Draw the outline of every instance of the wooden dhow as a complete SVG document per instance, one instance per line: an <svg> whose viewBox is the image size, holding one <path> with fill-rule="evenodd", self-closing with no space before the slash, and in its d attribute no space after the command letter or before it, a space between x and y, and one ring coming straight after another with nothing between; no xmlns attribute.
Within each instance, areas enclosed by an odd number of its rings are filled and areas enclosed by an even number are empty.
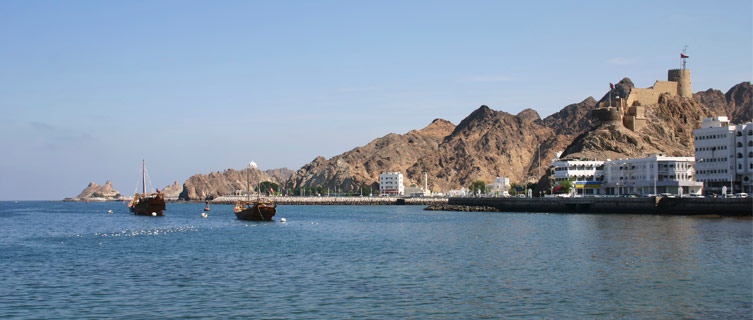
<svg viewBox="0 0 753 320"><path fill-rule="evenodd" d="M146 174L145 163L142 159L142 193L140 194L136 193L133 200L127 205L132 213L136 215L157 216L162 216L164 215L163 211L166 210L164 195L157 188L157 192L149 193L146 192Z"/></svg>
<svg viewBox="0 0 753 320"><path fill-rule="evenodd" d="M271 201L263 201L260 196L261 190L257 187L257 200L253 201L250 200L250 179L249 174L251 170L257 167L255 162L251 161L247 172L247 201L238 201L235 205L234 212L238 220L257 221L273 221L272 218L276 213L276 204Z"/></svg>

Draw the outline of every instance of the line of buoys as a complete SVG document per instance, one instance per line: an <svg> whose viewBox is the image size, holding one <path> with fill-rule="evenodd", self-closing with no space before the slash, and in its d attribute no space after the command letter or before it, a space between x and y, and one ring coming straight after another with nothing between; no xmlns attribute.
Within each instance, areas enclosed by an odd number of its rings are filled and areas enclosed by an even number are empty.
<svg viewBox="0 0 753 320"><path fill-rule="evenodd" d="M285 218L281 218L281 220L279 220L283 223L286 223L286 219Z"/></svg>
<svg viewBox="0 0 753 320"><path fill-rule="evenodd" d="M107 211L110 215L111 214L113 213L112 209L111 209Z"/></svg>
<svg viewBox="0 0 753 320"><path fill-rule="evenodd" d="M205 212L204 212L202 213L201 214L202 218L207 218L208 216L209 215Z"/></svg>
<svg viewBox="0 0 753 320"><path fill-rule="evenodd" d="M157 213L156 212L152 212L152 216L157 216Z"/></svg>

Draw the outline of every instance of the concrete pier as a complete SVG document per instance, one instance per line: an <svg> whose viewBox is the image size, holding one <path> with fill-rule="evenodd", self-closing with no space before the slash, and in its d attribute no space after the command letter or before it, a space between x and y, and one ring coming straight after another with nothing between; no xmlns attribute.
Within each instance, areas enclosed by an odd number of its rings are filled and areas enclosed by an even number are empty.
<svg viewBox="0 0 753 320"><path fill-rule="evenodd" d="M448 199L448 205L467 206L492 207L503 212L539 212L562 213L606 213L681 215L709 215L732 216L753 216L753 198L676 198L660 197L634 198L602 197L596 198L585 197L581 198L452 198Z"/></svg>

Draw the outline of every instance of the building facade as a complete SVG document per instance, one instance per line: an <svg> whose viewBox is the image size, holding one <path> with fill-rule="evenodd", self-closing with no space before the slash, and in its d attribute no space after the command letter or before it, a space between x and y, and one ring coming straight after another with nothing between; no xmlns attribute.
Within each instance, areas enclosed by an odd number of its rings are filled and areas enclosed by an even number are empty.
<svg viewBox="0 0 753 320"><path fill-rule="evenodd" d="M403 174L398 172L387 172L379 175L379 186L381 195L388 195L399 196L404 195L404 193Z"/></svg>
<svg viewBox="0 0 753 320"><path fill-rule="evenodd" d="M694 130L694 137L697 180L704 183L704 189L707 194L722 194L726 186L726 193L744 192L749 193L753 192L753 122L739 125L730 125L728 118L724 116L705 118L702 123L701 128Z"/></svg>
<svg viewBox="0 0 753 320"><path fill-rule="evenodd" d="M695 180L695 159L691 157L669 157L661 155L653 155L643 158L623 159L606 161L604 165L604 183L603 188L606 195L633 195L644 196L661 194L682 195L698 194L702 192L703 183Z"/></svg>
<svg viewBox="0 0 753 320"><path fill-rule="evenodd" d="M586 160L562 160L553 162L554 176L555 182L567 181L571 181L575 189L575 193L579 195L599 195L603 194L602 185L604 178L604 161Z"/></svg>
<svg viewBox="0 0 753 320"><path fill-rule="evenodd" d="M553 162L553 176L556 183L563 181L571 181L575 194L585 196L612 195L616 196L625 195L635 195L644 196L659 194L685 195L702 193L703 183L695 181L694 157L668 157L660 155L652 155L644 158L625 159L601 161L587 160L562 160Z"/></svg>

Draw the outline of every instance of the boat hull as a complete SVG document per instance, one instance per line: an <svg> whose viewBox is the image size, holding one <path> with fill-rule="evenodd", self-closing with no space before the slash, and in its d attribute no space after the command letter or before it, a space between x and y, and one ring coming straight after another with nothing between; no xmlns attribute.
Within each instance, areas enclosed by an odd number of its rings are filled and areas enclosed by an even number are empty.
<svg viewBox="0 0 753 320"><path fill-rule="evenodd" d="M276 208L273 206L261 204L257 204L239 211L235 211L236 216L238 220L255 221L272 221L272 217L276 214Z"/></svg>
<svg viewBox="0 0 753 320"><path fill-rule="evenodd" d="M161 194L151 196L145 196L137 197L135 201L130 205L130 211L136 215L155 216L164 216L163 212L166 208L164 198Z"/></svg>

